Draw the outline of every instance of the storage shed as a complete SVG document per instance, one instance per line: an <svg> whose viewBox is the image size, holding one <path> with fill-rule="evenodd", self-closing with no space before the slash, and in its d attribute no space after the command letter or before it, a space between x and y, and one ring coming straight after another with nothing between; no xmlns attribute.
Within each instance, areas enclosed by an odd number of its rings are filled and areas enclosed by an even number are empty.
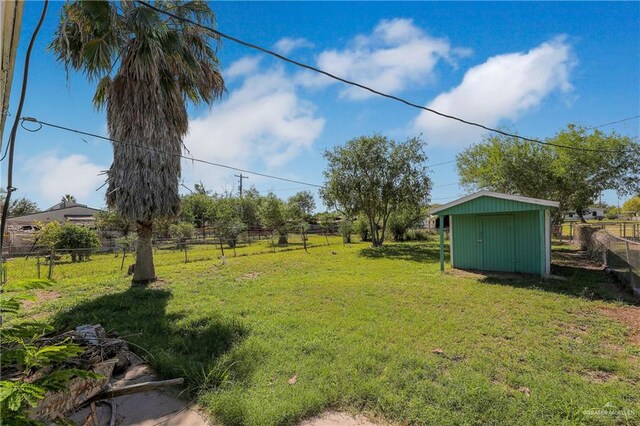
<svg viewBox="0 0 640 426"><path fill-rule="evenodd" d="M544 276L550 274L551 250L551 210L560 206L558 202L486 191L481 191L430 210L430 214L442 217L449 216L451 265L455 268L477 270L529 273ZM444 221L440 219L440 256L441 270L444 270Z"/></svg>

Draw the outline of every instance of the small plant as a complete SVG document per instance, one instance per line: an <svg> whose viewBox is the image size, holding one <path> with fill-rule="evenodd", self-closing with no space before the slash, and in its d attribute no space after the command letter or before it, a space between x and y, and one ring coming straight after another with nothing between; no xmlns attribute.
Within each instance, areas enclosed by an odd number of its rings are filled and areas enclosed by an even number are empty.
<svg viewBox="0 0 640 426"><path fill-rule="evenodd" d="M2 375L0 382L0 411L2 415L1 424L16 425L39 425L43 423L28 417L28 411L37 405L43 399L48 391L54 392L64 390L69 381L75 377L96 379L102 376L89 371L64 367L65 361L80 355L84 350L67 339L53 344L48 343L41 338L53 328L40 322L27 322L7 326L3 320L0 326L0 349L2 353L0 364ZM0 301L0 312L3 316L15 314L20 310L20 301L32 298L23 292L10 296L4 294ZM12 286L17 290L43 289L51 285L48 280L33 279L20 282Z"/></svg>
<svg viewBox="0 0 640 426"><path fill-rule="evenodd" d="M51 249L60 252L69 252L73 262L89 260L90 255L100 247L100 240L96 232L84 226L76 225L69 223L61 224L57 222L52 222L45 224L37 224L41 228L35 235L35 241Z"/></svg>
<svg viewBox="0 0 640 426"><path fill-rule="evenodd" d="M186 241L193 236L195 232L195 228L193 224L186 222L181 222L170 225L169 229L169 233L173 239L177 240L177 248L181 249L185 247Z"/></svg>

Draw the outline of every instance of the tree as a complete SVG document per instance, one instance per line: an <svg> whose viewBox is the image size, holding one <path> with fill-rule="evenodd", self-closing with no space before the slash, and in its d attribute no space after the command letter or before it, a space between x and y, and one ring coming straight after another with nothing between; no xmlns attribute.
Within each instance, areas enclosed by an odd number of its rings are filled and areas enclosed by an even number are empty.
<svg viewBox="0 0 640 426"><path fill-rule="evenodd" d="M411 138L403 143L399 143L377 134L372 136L364 136L351 140L344 146L325 151L325 157L329 164L324 172L325 184L321 192L326 205L335 205L344 211L349 210L366 215L373 247L380 246L384 243L388 220L391 214L399 209L423 205L426 201L431 188L431 182L424 164L426 157L422 150L422 141L418 138Z"/></svg>
<svg viewBox="0 0 640 426"><path fill-rule="evenodd" d="M70 223L61 224L57 222L50 222L46 224L39 224L40 229L35 235L35 241L39 244L44 245L59 252L68 252L72 258L72 262L88 260L91 253L92 253L100 247L100 240L96 232L84 226L77 225Z"/></svg>
<svg viewBox="0 0 640 426"><path fill-rule="evenodd" d="M109 136L120 143L113 143L114 160L108 172L107 204L125 218L136 222L138 240L135 272L132 285L144 285L156 279L151 242L154 219L175 218L180 210L179 184L181 151L188 128L186 101L211 103L223 94L225 88L213 42L218 38L210 32L189 22L171 17L136 2L81 1L75 0L62 5L61 19L50 47L65 66L84 73L90 81L98 81L93 102L97 108L106 107ZM154 6L202 25L213 25L215 16L205 1L155 1Z"/></svg>
<svg viewBox="0 0 640 426"><path fill-rule="evenodd" d="M202 228L203 236L206 234L204 229L206 225L213 222L215 218L215 214L214 210L215 204L213 198L205 193L195 193L182 197L181 220L193 223L198 228Z"/></svg>
<svg viewBox="0 0 640 426"><path fill-rule="evenodd" d="M216 223L215 221L216 230L221 237L226 240L230 248L235 248L237 243L238 237L241 233L245 231L247 227L243 222L241 214L242 200L238 198L226 197L218 200L215 207L216 211Z"/></svg>
<svg viewBox="0 0 640 426"><path fill-rule="evenodd" d="M273 193L269 193L264 199L260 206L260 215L262 223L268 228L277 233L279 236L278 244L284 245L288 243L289 225L287 219L287 211L285 203L281 200Z"/></svg>
<svg viewBox="0 0 640 426"><path fill-rule="evenodd" d="M422 206L413 206L407 206L394 211L389 218L389 229L391 232L395 241L402 241L405 239L407 231L419 224L422 219L427 216L423 210Z"/></svg>
<svg viewBox="0 0 640 426"><path fill-rule="evenodd" d="M558 200L561 208L554 214L554 222L558 224L569 210L575 210L584 222L583 214L603 190L612 189L624 194L632 194L640 189L640 146L630 138L613 133L606 134L598 130L590 133L584 128L570 125L546 142L581 149L571 149L539 144L501 135L485 136L483 143L471 146L457 156L457 167L461 184L472 191L482 189L537 198Z"/></svg>
<svg viewBox="0 0 640 426"><path fill-rule="evenodd" d="M624 203L622 207L622 212L627 213L631 213L635 216L636 216L640 215L640 196L636 196L632 198L631 198Z"/></svg>
<svg viewBox="0 0 640 426"><path fill-rule="evenodd" d="M76 197L70 194L66 194L61 198L61 202L64 203L69 202L73 202L73 203L77 202Z"/></svg>
<svg viewBox="0 0 640 426"><path fill-rule="evenodd" d="M124 219L116 212L112 210L104 210L96 213L94 217L97 229L103 233L111 231L121 232L124 236L128 236L135 224L132 221Z"/></svg>
<svg viewBox="0 0 640 426"><path fill-rule="evenodd" d="M316 207L314 198L311 192L307 191L300 191L289 198L287 202L292 216L300 222L304 222L308 223L312 218L313 211Z"/></svg>
<svg viewBox="0 0 640 426"><path fill-rule="evenodd" d="M8 210L8 217L12 217L21 216L25 215L39 212L39 209L36 203L28 199L23 197L24 198L15 199L11 201ZM4 204L6 190L0 189L0 205Z"/></svg>

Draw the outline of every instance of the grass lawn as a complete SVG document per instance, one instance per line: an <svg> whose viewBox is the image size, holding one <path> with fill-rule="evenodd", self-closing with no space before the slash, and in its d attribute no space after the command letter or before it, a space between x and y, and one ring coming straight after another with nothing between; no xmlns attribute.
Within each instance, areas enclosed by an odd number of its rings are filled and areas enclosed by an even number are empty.
<svg viewBox="0 0 640 426"><path fill-rule="evenodd" d="M633 318L639 308L619 298L604 272L560 265L553 271L569 278L565 281L542 282L532 277L488 278L457 272L440 273L436 242L393 244L377 251L363 244L321 246L322 238L306 254L303 250L232 258L222 267L211 252L186 265L180 252L158 253L157 274L163 279L148 289L129 289L129 279L119 270L120 260L110 255L95 256L89 263L56 265L57 284L23 314L44 318L61 327L97 322L137 345L162 376L186 376L188 392L218 421L228 425L262 425L291 424L330 408L364 412L403 424L638 424L640 420L640 340L620 318ZM24 260L13 260L9 270L9 278L19 278ZM603 409L621 412L601 416L591 410ZM34 267L25 264L24 275Z"/></svg>

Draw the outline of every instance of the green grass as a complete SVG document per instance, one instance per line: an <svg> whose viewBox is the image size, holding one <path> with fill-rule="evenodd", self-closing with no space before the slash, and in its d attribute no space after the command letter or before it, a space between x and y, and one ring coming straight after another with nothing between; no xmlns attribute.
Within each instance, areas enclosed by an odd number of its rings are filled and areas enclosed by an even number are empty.
<svg viewBox="0 0 640 426"><path fill-rule="evenodd" d="M55 290L62 296L33 307L28 314L48 318L59 328L98 322L149 352L149 362L163 377L187 376L187 389L214 418L227 425L291 424L330 408L362 411L404 424L638 424L640 420L640 348L628 340L629 329L601 313L603 308L633 309L613 291L608 293L605 273L560 266L555 270L569 280L545 282L529 277L479 279L466 274L440 272L436 242L393 244L379 250L360 244L322 246L324 238L312 237L314 247L308 250L230 258L223 267L212 250L198 256L195 248L189 257L209 259L184 264L182 252L158 252L156 267L162 281L148 289L129 289L129 279L119 270L120 260L103 254L86 263L57 265ZM18 258L10 263L9 279L33 274L33 264ZM615 410L633 410L631 417L585 415L585 410L600 409L610 402ZM290 386L288 379L295 375L298 382Z"/></svg>

